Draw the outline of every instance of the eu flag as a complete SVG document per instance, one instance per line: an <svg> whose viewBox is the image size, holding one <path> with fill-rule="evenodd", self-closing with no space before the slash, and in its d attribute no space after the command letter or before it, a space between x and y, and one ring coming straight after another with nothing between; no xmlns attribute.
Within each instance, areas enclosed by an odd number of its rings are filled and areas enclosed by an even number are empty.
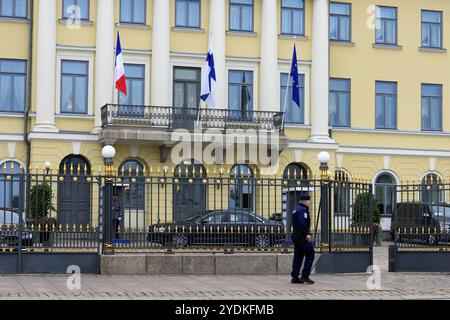
<svg viewBox="0 0 450 320"><path fill-rule="evenodd" d="M293 80L292 93L292 99L297 105L300 109L300 101L299 82L298 71L297 60L296 47L294 43L293 59L292 57L291 71L290 76Z"/></svg>

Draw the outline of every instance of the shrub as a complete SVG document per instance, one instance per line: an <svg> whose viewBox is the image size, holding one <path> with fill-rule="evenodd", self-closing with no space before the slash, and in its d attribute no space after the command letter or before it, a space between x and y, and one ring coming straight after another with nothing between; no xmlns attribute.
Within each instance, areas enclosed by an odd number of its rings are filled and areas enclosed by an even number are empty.
<svg viewBox="0 0 450 320"><path fill-rule="evenodd" d="M377 199L372 195L366 192L367 193L362 193L357 196L352 206L353 208L352 222L357 225L364 225L375 224L380 226L381 220L381 213L379 208ZM372 218L369 212L370 205L372 208Z"/></svg>
<svg viewBox="0 0 450 320"><path fill-rule="evenodd" d="M31 187L30 192L29 217L29 219L36 220L41 220L45 219L51 210L55 210L52 204L53 192L49 184L45 183L41 183L43 184L38 184Z"/></svg>

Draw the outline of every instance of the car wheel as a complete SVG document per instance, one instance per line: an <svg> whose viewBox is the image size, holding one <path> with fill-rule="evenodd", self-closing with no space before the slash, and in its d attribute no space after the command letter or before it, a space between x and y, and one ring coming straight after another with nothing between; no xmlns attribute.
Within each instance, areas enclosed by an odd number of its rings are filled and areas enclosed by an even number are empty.
<svg viewBox="0 0 450 320"><path fill-rule="evenodd" d="M270 247L270 241L269 236L265 235L257 235L255 238L255 245L257 248L261 248Z"/></svg>
<svg viewBox="0 0 450 320"><path fill-rule="evenodd" d="M188 237L186 234L182 233L183 234L175 234L172 239L172 244L173 242L174 247L180 248L187 247L188 245Z"/></svg>

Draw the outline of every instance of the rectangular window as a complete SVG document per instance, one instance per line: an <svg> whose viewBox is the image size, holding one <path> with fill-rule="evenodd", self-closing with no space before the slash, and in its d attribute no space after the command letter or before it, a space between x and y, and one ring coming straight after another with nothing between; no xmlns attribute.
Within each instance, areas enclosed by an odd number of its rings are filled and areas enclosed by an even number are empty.
<svg viewBox="0 0 450 320"><path fill-rule="evenodd" d="M396 129L397 117L397 82L388 82L376 81L376 129Z"/></svg>
<svg viewBox="0 0 450 320"><path fill-rule="evenodd" d="M253 32L253 0L230 0L229 17L229 29L233 31L242 31Z"/></svg>
<svg viewBox="0 0 450 320"><path fill-rule="evenodd" d="M22 112L25 110L26 98L26 72L27 65L26 61L18 60L0 60L0 111L5 112Z"/></svg>
<svg viewBox="0 0 450 320"><path fill-rule="evenodd" d="M63 16L62 14L63 19L85 20L89 20L89 0L63 0Z"/></svg>
<svg viewBox="0 0 450 320"><path fill-rule="evenodd" d="M120 0L120 22L124 23L139 24L146 24L146 0Z"/></svg>
<svg viewBox="0 0 450 320"><path fill-rule="evenodd" d="M291 123L304 124L304 90L305 92L304 84L305 75L299 73L299 80L300 102L300 108L292 99L292 80L287 73L282 73L281 75L280 100L280 110L281 112L285 111L285 123ZM286 86L287 88L287 99L286 96ZM285 106L285 98L286 100L286 109Z"/></svg>
<svg viewBox="0 0 450 320"><path fill-rule="evenodd" d="M173 99L175 107L197 109L199 104L200 98L200 86L201 68L174 67L174 78L173 82L174 90L174 94Z"/></svg>
<svg viewBox="0 0 450 320"><path fill-rule="evenodd" d="M253 72L251 71L229 70L229 87L228 96L229 114L229 118L236 120L247 120L252 119L253 105Z"/></svg>
<svg viewBox="0 0 450 320"><path fill-rule="evenodd" d="M442 48L442 36L443 26L442 22L443 18L443 13L438 11L432 11L422 10L422 47L437 48Z"/></svg>
<svg viewBox="0 0 450 320"><path fill-rule="evenodd" d="M346 79L334 79L330 79L329 88L330 91L329 96L329 117L330 125L336 127L350 127L350 80Z"/></svg>
<svg viewBox="0 0 450 320"><path fill-rule="evenodd" d="M390 7L376 6L376 44L384 44L397 45L397 7Z"/></svg>
<svg viewBox="0 0 450 320"><path fill-rule="evenodd" d="M331 2L330 5L330 40L338 41L342 41L351 42L351 3L335 3Z"/></svg>
<svg viewBox="0 0 450 320"><path fill-rule="evenodd" d="M27 0L0 0L0 15L1 17L22 18L27 18Z"/></svg>
<svg viewBox="0 0 450 320"><path fill-rule="evenodd" d="M200 0L176 0L176 27L183 27L200 28Z"/></svg>
<svg viewBox="0 0 450 320"><path fill-rule="evenodd" d="M426 84L422 84L421 94L422 114L422 130L438 131L442 131L442 85Z"/></svg>
<svg viewBox="0 0 450 320"><path fill-rule="evenodd" d="M81 61L61 60L61 113L87 114L88 96L88 70L89 62Z"/></svg>
<svg viewBox="0 0 450 320"><path fill-rule="evenodd" d="M304 35L304 0L282 0L281 5L281 33L284 34L300 35Z"/></svg>
<svg viewBox="0 0 450 320"><path fill-rule="evenodd" d="M145 65L133 64L124 64L126 78L127 92L127 97L121 92L119 92L119 104L125 106L128 113L131 112L135 112L135 113L143 111L144 102L145 98ZM123 108L119 108L119 112L123 113L126 110ZM134 109L129 106L136 106Z"/></svg>

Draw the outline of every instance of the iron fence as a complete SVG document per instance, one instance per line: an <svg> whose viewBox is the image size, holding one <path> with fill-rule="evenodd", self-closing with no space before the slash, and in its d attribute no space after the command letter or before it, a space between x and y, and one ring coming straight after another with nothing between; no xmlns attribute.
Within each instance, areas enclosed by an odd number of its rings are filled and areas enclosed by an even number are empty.
<svg viewBox="0 0 450 320"><path fill-rule="evenodd" d="M345 181L309 179L300 175L285 178L271 177L255 177L243 171L227 176L193 168L176 171L172 177L165 173L147 175L145 171L123 172L114 171L106 175L93 173L85 167L72 166L44 172L32 171L28 173L0 174L0 210L1 250L50 251L132 252L211 251L290 251L292 244L290 240L292 229L291 217L300 195L306 193L311 196L311 232L316 247L322 250L337 251L370 251L373 242L372 185L364 181ZM28 197L24 194L26 189L30 190Z"/></svg>
<svg viewBox="0 0 450 320"><path fill-rule="evenodd" d="M393 216L391 229L395 242L396 247L400 250L414 250L419 251L450 250L450 205L448 202L450 199L450 184L439 181L434 181L432 177L419 183L411 182L407 182L395 188L396 203Z"/></svg>

